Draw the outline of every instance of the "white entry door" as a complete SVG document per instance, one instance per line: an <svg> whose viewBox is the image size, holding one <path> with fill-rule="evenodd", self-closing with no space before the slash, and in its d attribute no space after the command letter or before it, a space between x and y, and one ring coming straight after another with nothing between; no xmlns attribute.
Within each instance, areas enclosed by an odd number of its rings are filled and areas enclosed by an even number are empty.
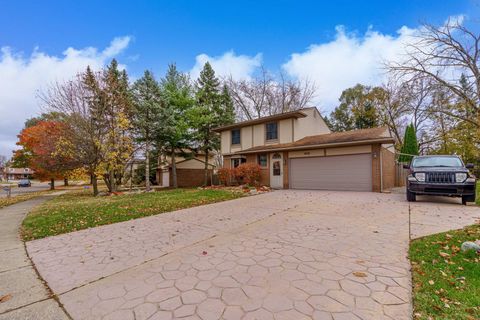
<svg viewBox="0 0 480 320"><path fill-rule="evenodd" d="M270 187L273 188L278 189L282 189L283 187L283 158L281 153L273 153L271 154L270 155Z"/></svg>

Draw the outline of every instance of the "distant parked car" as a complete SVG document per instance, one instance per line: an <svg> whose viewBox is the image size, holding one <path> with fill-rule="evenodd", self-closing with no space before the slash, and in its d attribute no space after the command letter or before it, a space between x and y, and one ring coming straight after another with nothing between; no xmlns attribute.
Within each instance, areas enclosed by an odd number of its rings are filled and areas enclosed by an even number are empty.
<svg viewBox="0 0 480 320"><path fill-rule="evenodd" d="M29 179L23 179L18 182L18 187L31 187L31 183Z"/></svg>
<svg viewBox="0 0 480 320"><path fill-rule="evenodd" d="M458 197L462 197L462 204L466 205L469 202L475 202L476 190L476 177L468 171L474 168L473 164L464 164L458 156L450 155L433 155L429 156L414 156L409 166L404 164L404 168L409 169L410 173L407 178L406 188L407 198L408 201L416 201L416 195L432 195Z"/></svg>

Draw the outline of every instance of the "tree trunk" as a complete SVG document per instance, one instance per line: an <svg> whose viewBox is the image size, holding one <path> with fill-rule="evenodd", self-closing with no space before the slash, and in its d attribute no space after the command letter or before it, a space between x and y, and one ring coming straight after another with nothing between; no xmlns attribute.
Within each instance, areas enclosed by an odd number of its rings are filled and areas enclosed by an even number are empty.
<svg viewBox="0 0 480 320"><path fill-rule="evenodd" d="M98 195L98 189L97 178L96 174L92 174L91 177L92 184L93 188L93 195L96 196Z"/></svg>
<svg viewBox="0 0 480 320"><path fill-rule="evenodd" d="M209 157L209 149L205 150L205 164L204 181L204 186L208 186L209 170L208 172L209 166L209 161L208 163Z"/></svg>
<svg viewBox="0 0 480 320"><path fill-rule="evenodd" d="M110 170L109 175L110 188L110 192L116 192L116 179L115 175L114 170Z"/></svg>
<svg viewBox="0 0 480 320"><path fill-rule="evenodd" d="M171 155L172 169L172 183L174 188L176 188L178 187L177 180L176 163L175 155L175 151L174 149Z"/></svg>
<svg viewBox="0 0 480 320"><path fill-rule="evenodd" d="M69 185L68 178L64 178L64 186L68 186Z"/></svg>
<svg viewBox="0 0 480 320"><path fill-rule="evenodd" d="M130 165L130 191L132 190L133 186L133 161Z"/></svg>
<svg viewBox="0 0 480 320"><path fill-rule="evenodd" d="M50 181L50 190L55 190L55 179L51 178Z"/></svg>
<svg viewBox="0 0 480 320"><path fill-rule="evenodd" d="M145 147L145 183L147 193L149 190L150 192L150 170L149 151L149 143L147 140Z"/></svg>

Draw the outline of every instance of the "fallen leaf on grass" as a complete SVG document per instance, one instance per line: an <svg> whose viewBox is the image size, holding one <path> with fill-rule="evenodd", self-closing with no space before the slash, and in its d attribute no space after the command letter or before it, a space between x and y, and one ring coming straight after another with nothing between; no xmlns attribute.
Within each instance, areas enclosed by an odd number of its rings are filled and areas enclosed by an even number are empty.
<svg viewBox="0 0 480 320"><path fill-rule="evenodd" d="M2 303L8 301L12 298L12 295L10 294L6 294L8 295L4 295L0 297L0 303Z"/></svg>
<svg viewBox="0 0 480 320"><path fill-rule="evenodd" d="M451 256L449 254L441 251L440 250L439 255L445 258Z"/></svg>
<svg viewBox="0 0 480 320"><path fill-rule="evenodd" d="M428 282L430 285L434 285L435 282L433 280L429 280Z"/></svg>

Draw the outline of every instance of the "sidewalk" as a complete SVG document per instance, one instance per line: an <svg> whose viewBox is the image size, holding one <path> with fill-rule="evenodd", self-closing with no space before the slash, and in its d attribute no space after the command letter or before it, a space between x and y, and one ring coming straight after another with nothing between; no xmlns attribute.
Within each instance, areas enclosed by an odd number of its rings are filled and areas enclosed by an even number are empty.
<svg viewBox="0 0 480 320"><path fill-rule="evenodd" d="M19 236L19 228L26 214L34 207L45 201L55 194L44 196L16 204L0 209L0 302L0 320L29 319L61 320L70 318L65 313L56 300L52 298L50 291L38 276L26 252L24 245Z"/></svg>

